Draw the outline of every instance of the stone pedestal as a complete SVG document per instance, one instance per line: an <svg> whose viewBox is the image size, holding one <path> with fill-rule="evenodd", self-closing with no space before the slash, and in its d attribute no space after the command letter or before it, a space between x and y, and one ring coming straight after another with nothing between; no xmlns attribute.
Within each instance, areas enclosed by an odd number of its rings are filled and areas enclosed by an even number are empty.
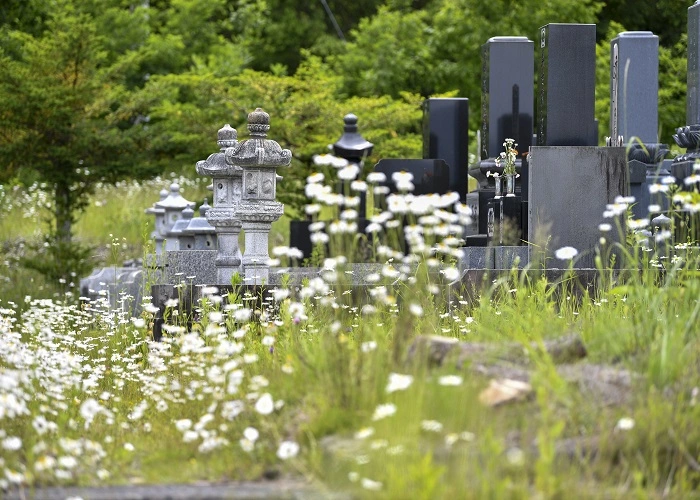
<svg viewBox="0 0 700 500"><path fill-rule="evenodd" d="M600 223L612 221L602 217L607 205L612 204L617 196L627 196L629 183L625 148L579 146L575 147L532 147L530 153L530 167L528 215L528 232L527 241L534 245L533 252L541 258L553 258L554 251L565 246L572 246L580 252L575 262L577 267L594 267L594 251L601 235L598 227ZM611 233L605 234L608 239L617 236ZM561 268L569 263L559 262ZM558 267L554 264L547 267Z"/></svg>
<svg viewBox="0 0 700 500"><path fill-rule="evenodd" d="M271 222L260 222L244 221L245 253L243 259L243 264L245 272L244 284L264 284L269 283L269 255L268 251L269 239L269 234L271 227Z"/></svg>

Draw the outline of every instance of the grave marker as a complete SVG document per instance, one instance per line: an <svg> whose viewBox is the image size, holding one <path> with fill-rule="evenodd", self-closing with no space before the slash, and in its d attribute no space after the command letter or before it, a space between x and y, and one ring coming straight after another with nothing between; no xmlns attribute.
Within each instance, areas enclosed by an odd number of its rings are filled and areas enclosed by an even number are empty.
<svg viewBox="0 0 700 500"><path fill-rule="evenodd" d="M622 32L611 41L611 60L610 64L611 90L611 104L610 129L612 138L622 137L625 144L628 148L628 165L630 172L630 194L635 197L636 202L632 209L636 218L648 217L648 207L651 201L648 186L654 183L659 176L667 171L659 171L659 164L669 151L667 145L658 143L658 37L649 31Z"/></svg>
<svg viewBox="0 0 700 500"><path fill-rule="evenodd" d="M540 28L539 52L538 57L539 73L537 104L537 146L594 146L598 144L598 133L595 118L595 48L596 28L594 24L549 24Z"/></svg>
<svg viewBox="0 0 700 500"><path fill-rule="evenodd" d="M423 121L423 158L427 160L432 159L443 159L449 167L449 178L446 191L433 191L442 195L451 190L460 194L460 201L465 202L468 186L468 140L469 103L467 98L431 98L424 101L423 108L424 112Z"/></svg>

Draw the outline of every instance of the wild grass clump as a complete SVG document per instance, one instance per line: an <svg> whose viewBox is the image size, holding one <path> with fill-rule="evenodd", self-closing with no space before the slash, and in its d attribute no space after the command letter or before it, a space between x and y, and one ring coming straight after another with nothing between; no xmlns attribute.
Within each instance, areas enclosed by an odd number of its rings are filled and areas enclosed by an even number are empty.
<svg viewBox="0 0 700 500"><path fill-rule="evenodd" d="M536 269L513 270L463 289L460 282L461 229L470 212L452 196L412 196L410 175L397 175L398 193L389 194L377 174L360 183L344 165L337 173L345 187L342 196L324 185L320 174L308 179L318 275L301 283L287 282L260 295L201 288L202 299L190 311L180 299L166 303L163 339L152 340L158 309L146 303L139 318L112 311L102 301L74 304L60 296L41 300L28 297L19 305L3 299L0 312L0 486L7 487L241 479L294 475L316 480L316 488L389 498L443 498L688 496L700 487L700 344L697 327L700 312L697 246L691 241L672 244L673 227L645 233L642 221L629 224L629 240L609 236L631 201L619 200L610 208L611 224L602 225L595 287L581 281L575 267L577 249L557 252L564 269L555 280ZM360 233L356 200L364 189L370 209L366 233ZM370 252L372 267L360 277L351 252L360 247ZM277 262L299 259L297 250L282 246L272 251ZM571 353L556 351L563 341L579 346Z"/></svg>

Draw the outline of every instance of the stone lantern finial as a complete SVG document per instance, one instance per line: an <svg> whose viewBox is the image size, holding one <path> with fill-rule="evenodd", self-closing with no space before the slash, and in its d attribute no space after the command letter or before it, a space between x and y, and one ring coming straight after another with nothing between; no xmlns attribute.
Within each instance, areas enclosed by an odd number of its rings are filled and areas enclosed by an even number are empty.
<svg viewBox="0 0 700 500"><path fill-rule="evenodd" d="M217 142L221 149L223 149L234 146L237 142L237 131L228 124L225 124L218 132L218 140Z"/></svg>
<svg viewBox="0 0 700 500"><path fill-rule="evenodd" d="M256 110L248 114L248 129L251 137L266 137L270 127L270 115L260 108L256 108Z"/></svg>

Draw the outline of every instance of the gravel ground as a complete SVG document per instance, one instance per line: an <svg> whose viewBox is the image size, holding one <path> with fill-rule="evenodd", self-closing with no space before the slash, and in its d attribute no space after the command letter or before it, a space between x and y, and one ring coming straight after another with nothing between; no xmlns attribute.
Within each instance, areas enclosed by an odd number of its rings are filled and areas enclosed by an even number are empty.
<svg viewBox="0 0 700 500"><path fill-rule="evenodd" d="M53 487L5 491L0 497L9 500L63 500L67 499L100 500L205 500L238 499L252 500L257 499L292 500L318 500L330 498L339 500L348 497L327 492L300 480L281 479L272 481L210 483L206 482L190 484L148 485L133 485L98 487Z"/></svg>

